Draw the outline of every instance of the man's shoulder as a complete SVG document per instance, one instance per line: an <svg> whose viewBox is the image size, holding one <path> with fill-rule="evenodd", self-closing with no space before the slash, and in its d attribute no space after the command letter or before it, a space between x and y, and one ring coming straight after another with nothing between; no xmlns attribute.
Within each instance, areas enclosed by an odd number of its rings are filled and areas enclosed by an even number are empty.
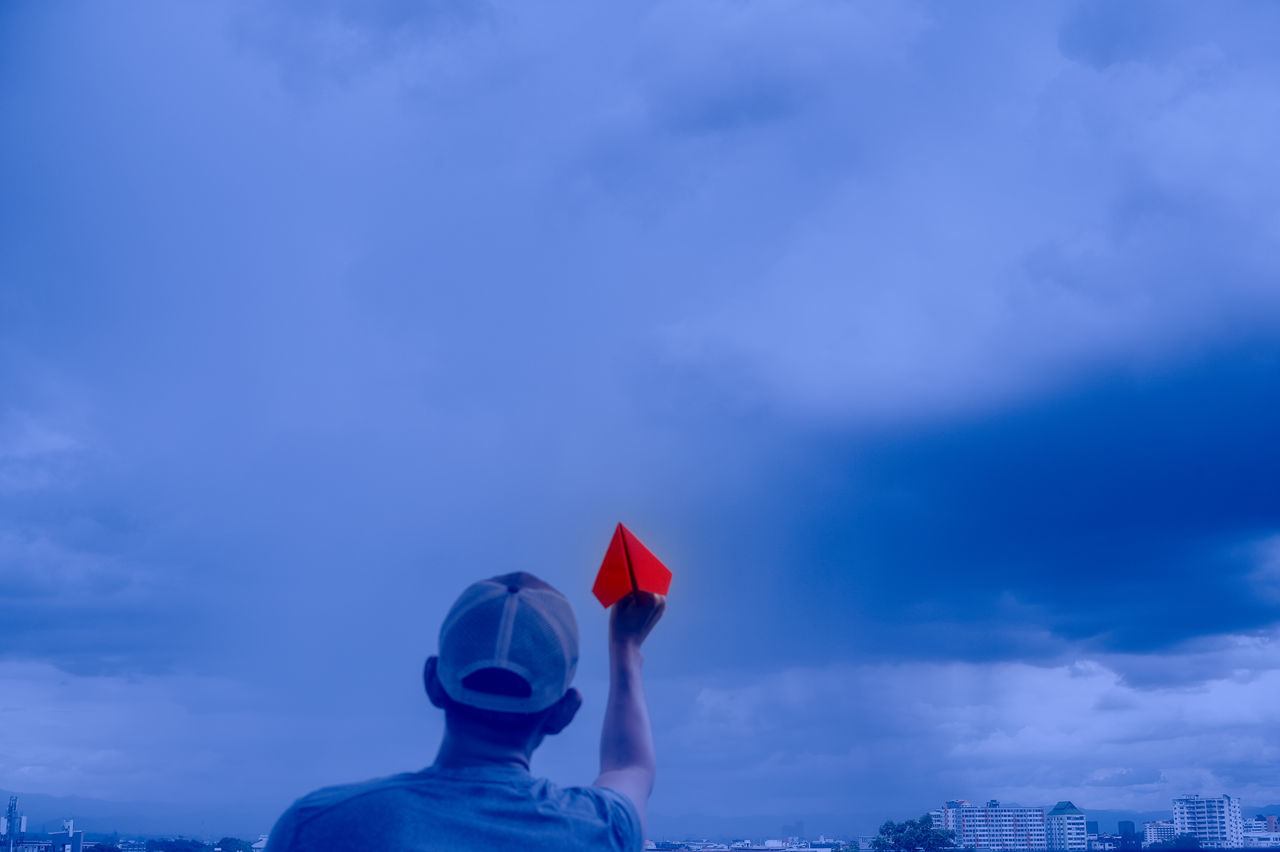
<svg viewBox="0 0 1280 852"><path fill-rule="evenodd" d="M279 819L267 847L274 852L317 848L318 838L324 837L324 849L356 848L357 840L381 842L393 848L408 835L429 835L448 849L447 839L481 835L492 837L490 848L509 848L498 840L505 837L522 838L522 844L511 844L510 848L526 848L530 844L569 849L639 849L641 830L638 814L626 795L603 787L561 786L523 772L479 770L450 771L430 768L416 773L408 773L319 789L297 800Z"/></svg>
<svg viewBox="0 0 1280 852"><path fill-rule="evenodd" d="M545 779L537 779L534 786L536 794L566 811L575 813L584 817L610 822L621 821L639 823L638 813L634 805L626 795L609 787L593 786L559 786Z"/></svg>
<svg viewBox="0 0 1280 852"><path fill-rule="evenodd" d="M602 848L638 849L643 843L642 825L638 811L631 799L621 792L608 787L594 786L581 786L559 787L548 781L539 781L543 798L554 803L554 808L563 816L584 826L587 835L597 833L608 845Z"/></svg>
<svg viewBox="0 0 1280 852"><path fill-rule="evenodd" d="M402 773L359 782L330 786L318 789L300 798L288 807L275 824L268 845L271 850L292 848L296 837L310 823L332 817L344 811L379 808L378 800L397 791L410 789L419 781L418 773Z"/></svg>
<svg viewBox="0 0 1280 852"><path fill-rule="evenodd" d="M313 814L324 811L366 798L412 787L421 780L421 773L402 773L394 775L321 788L310 793L297 800L289 808L289 812Z"/></svg>

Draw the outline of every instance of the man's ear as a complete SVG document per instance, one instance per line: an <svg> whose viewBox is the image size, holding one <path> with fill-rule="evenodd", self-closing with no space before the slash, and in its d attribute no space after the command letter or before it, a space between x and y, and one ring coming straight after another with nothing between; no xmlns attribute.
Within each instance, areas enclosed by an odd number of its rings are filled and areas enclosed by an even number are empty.
<svg viewBox="0 0 1280 852"><path fill-rule="evenodd" d="M447 696L439 679L437 671L438 656L429 656L424 664L423 675L424 688L431 703L438 708L444 708Z"/></svg>
<svg viewBox="0 0 1280 852"><path fill-rule="evenodd" d="M542 727L543 732L550 735L558 734L571 722L581 707L583 702L582 693L576 688L570 688L558 702L551 707Z"/></svg>

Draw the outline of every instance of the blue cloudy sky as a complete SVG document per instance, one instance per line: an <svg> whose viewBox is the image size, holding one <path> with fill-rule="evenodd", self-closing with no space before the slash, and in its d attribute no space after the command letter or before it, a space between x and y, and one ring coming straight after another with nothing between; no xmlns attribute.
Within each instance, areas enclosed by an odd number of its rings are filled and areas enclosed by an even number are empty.
<svg viewBox="0 0 1280 852"><path fill-rule="evenodd" d="M782 0L245 2L1 4L0 20L0 789L201 807L247 836L312 787L425 766L442 728L417 677L450 600L473 578L520 568L540 573L571 596L585 634L582 719L538 754L535 769L568 784L592 779L603 698L605 615L588 592L613 524L622 519L675 570L669 613L647 656L661 762L654 831L777 816L820 830L865 831L956 797L1158 811L1178 792L1231 793L1256 806L1280 801L1280 224L1280 6L1251 3L955 3Z"/></svg>

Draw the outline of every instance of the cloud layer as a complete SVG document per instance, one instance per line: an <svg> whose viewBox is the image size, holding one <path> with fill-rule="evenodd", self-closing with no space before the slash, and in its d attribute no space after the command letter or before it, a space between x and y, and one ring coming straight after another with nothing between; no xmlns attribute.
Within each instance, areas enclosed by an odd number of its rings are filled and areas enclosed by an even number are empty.
<svg viewBox="0 0 1280 852"><path fill-rule="evenodd" d="M259 6L9 7L0 12L0 106L14 128L0 172L0 658L10 719L52 719L37 738L6 738L0 786L46 792L206 800L234 772L253 820L313 786L427 762L437 728L416 690L417 671L451 598L474 577L518 567L537 571L570 593L589 637L605 623L586 592L610 528L621 517L677 570L670 614L650 653L660 740L670 744L658 811L708 815L844 813L861 829L959 795L1154 808L1185 788L1276 801L1264 767L1276 729L1258 714L1276 672L1280 339L1277 56L1265 40L1277 14L1266 7L1073 3L1000 10L826 0L635 4L332 2ZM591 777L593 710L545 764L571 781ZM333 727L356 731L349 748L312 752ZM601 649L585 649L584 682L600 687Z"/></svg>

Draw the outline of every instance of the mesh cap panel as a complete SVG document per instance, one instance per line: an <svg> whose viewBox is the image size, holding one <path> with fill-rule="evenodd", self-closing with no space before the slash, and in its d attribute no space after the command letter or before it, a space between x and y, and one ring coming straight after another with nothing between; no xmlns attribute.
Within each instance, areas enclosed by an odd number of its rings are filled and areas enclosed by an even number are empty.
<svg viewBox="0 0 1280 852"><path fill-rule="evenodd" d="M529 574L513 574L481 581L467 588L454 604L441 627L438 675L447 694L459 703L487 710L523 713L539 712L555 703L570 687L578 659L578 634L576 620L568 601L556 590ZM483 685L485 678L467 680L469 676L486 669L500 669L524 680L530 688L527 696L512 695L510 689L497 692L474 688Z"/></svg>

